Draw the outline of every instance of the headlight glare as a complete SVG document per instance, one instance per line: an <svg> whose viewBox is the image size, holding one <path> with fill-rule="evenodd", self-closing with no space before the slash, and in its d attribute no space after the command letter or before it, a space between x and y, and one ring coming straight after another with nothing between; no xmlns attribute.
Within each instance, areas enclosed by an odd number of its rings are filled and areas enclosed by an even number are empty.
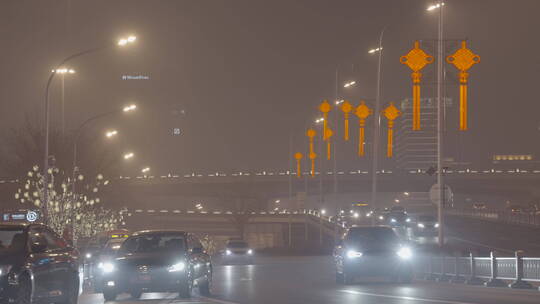
<svg viewBox="0 0 540 304"><path fill-rule="evenodd" d="M247 254L252 255L253 254L253 250L251 249L250 248L247 252Z"/></svg>
<svg viewBox="0 0 540 304"><path fill-rule="evenodd" d="M227 249L226 252L225 250L226 255L230 255L233 253L231 251Z"/></svg>
<svg viewBox="0 0 540 304"><path fill-rule="evenodd" d="M411 220L412 219L408 218L407 217L406 222L411 222Z"/></svg>
<svg viewBox="0 0 540 304"><path fill-rule="evenodd" d="M412 256L412 252L410 248L406 247L403 247L399 249L397 253L398 256L403 259L410 259Z"/></svg>
<svg viewBox="0 0 540 304"><path fill-rule="evenodd" d="M433 226L436 228L440 227L439 226L439 223L437 223Z"/></svg>
<svg viewBox="0 0 540 304"><path fill-rule="evenodd" d="M168 272L178 272L184 270L185 266L185 264L184 262L180 262L178 263L177 263L168 267Z"/></svg>
<svg viewBox="0 0 540 304"><path fill-rule="evenodd" d="M104 273L110 273L114 271L115 271L115 267L114 264L110 263L103 263L101 267L101 269L102 269Z"/></svg>
<svg viewBox="0 0 540 304"><path fill-rule="evenodd" d="M396 219L392 218L391 221L393 223L397 222L396 221Z"/></svg>
<svg viewBox="0 0 540 304"><path fill-rule="evenodd" d="M417 227L422 228L426 227L425 226L423 223L419 223L418 222Z"/></svg>
<svg viewBox="0 0 540 304"><path fill-rule="evenodd" d="M92 254L90 253L86 253L85 257L88 259L92 258Z"/></svg>
<svg viewBox="0 0 540 304"><path fill-rule="evenodd" d="M351 259L356 258L362 257L363 253L355 250L348 250L347 253L347 257Z"/></svg>

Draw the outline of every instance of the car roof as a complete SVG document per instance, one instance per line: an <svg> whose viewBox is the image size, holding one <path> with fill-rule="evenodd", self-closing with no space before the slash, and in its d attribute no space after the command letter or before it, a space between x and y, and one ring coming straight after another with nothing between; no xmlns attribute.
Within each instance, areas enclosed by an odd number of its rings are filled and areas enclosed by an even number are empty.
<svg viewBox="0 0 540 304"><path fill-rule="evenodd" d="M164 229L162 230L146 230L138 231L132 234L132 236L133 236L152 235L153 234L173 234L171 233L180 234L187 234L187 232L178 230L170 230Z"/></svg>

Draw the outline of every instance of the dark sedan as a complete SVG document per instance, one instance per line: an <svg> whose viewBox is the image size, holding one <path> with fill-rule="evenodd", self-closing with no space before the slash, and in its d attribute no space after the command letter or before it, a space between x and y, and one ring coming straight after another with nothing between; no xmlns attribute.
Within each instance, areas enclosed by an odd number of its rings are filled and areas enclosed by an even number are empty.
<svg viewBox="0 0 540 304"><path fill-rule="evenodd" d="M133 298L139 298L143 292L178 292L181 298L190 298L193 286L198 286L199 292L204 295L210 295L212 276L212 266L209 255L205 251L197 237L189 233L178 231L142 231L133 234L124 242L119 250L115 259L102 265L101 270L103 274L103 296L108 301L115 300L118 294L125 292L129 293Z"/></svg>
<svg viewBox="0 0 540 304"><path fill-rule="evenodd" d="M80 289L80 277L79 256L78 251L67 244L64 240L46 226L39 224L1 224L0 229L0 303L17 303L21 304L38 303L50 303L77 304Z"/></svg>
<svg viewBox="0 0 540 304"><path fill-rule="evenodd" d="M353 227L348 230L344 238L334 251L334 257L336 265L336 282L342 284L351 284L356 278L363 277L386 277L395 281L410 282L412 279L412 264L413 252L397 235L392 228L384 226L366 226L364 227Z"/></svg>

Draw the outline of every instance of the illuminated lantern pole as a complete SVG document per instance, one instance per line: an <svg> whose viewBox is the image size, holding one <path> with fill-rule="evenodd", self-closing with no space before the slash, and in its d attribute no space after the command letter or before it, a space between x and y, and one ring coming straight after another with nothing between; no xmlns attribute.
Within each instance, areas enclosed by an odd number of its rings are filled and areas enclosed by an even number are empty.
<svg viewBox="0 0 540 304"><path fill-rule="evenodd" d="M330 160L331 160L331 140L330 140L333 135L333 131L329 128L327 128L325 132L325 136L327 143L327 159Z"/></svg>
<svg viewBox="0 0 540 304"><path fill-rule="evenodd" d="M405 56L400 57L400 62L407 65L413 72L411 75L413 82L413 123L412 130L420 130L420 85L422 74L420 71L428 64L432 63L434 60L433 56L429 55L423 50L419 48L419 42L415 40L414 44L414 48L409 51Z"/></svg>
<svg viewBox="0 0 540 304"><path fill-rule="evenodd" d="M344 115L344 140L347 141L349 140L349 114L353 109L352 105L346 100L341 104L341 110L343 111Z"/></svg>
<svg viewBox="0 0 540 304"><path fill-rule="evenodd" d="M393 132L394 120L403 114L402 113L399 109L398 110L395 106L393 102L390 102L390 105L384 109L382 113L386 118L388 121L388 134L387 153L387 157L390 158L393 156Z"/></svg>
<svg viewBox="0 0 540 304"><path fill-rule="evenodd" d="M306 134L309 138L309 154L314 153L314 137L316 136L316 132L315 130L310 128L310 129L307 130Z"/></svg>
<svg viewBox="0 0 540 304"><path fill-rule="evenodd" d="M297 162L297 177L300 178L301 176L301 161L303 157L303 154L299 152L298 152L294 154L294 156Z"/></svg>
<svg viewBox="0 0 540 304"><path fill-rule="evenodd" d="M480 56L474 54L471 50L467 48L466 41L462 41L462 47L453 54L447 57L447 62L452 64L460 71L459 75L460 83L460 130L464 131L468 129L467 116L467 86L469 74L467 71L475 64L480 62Z"/></svg>
<svg viewBox="0 0 540 304"><path fill-rule="evenodd" d="M328 114L331 110L332 107L331 107L330 103L326 100L325 100L320 104L319 109L323 114L324 121L323 122L323 140L326 140L326 136L327 132L326 133L327 128Z"/></svg>
<svg viewBox="0 0 540 304"><path fill-rule="evenodd" d="M355 114L359 119L359 139L358 154L360 157L365 155L365 122L368 116L370 116L373 112L365 103L365 101L360 101L360 105L356 108L355 113Z"/></svg>
<svg viewBox="0 0 540 304"><path fill-rule="evenodd" d="M309 155L309 157L311 161L311 170L310 172L312 177L316 176L315 175L315 160L317 156L317 154L313 152L312 151Z"/></svg>

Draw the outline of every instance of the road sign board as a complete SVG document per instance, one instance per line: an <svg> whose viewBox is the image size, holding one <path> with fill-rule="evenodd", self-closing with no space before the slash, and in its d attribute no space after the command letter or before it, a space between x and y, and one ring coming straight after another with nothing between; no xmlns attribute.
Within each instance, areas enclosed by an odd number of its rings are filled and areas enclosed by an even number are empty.
<svg viewBox="0 0 540 304"><path fill-rule="evenodd" d="M439 190L440 188L438 183L433 185L430 189L429 193L430 199L435 205L439 205ZM444 187L445 190L443 195L446 205L452 204L453 200L453 193L450 187L450 186L445 184Z"/></svg>

